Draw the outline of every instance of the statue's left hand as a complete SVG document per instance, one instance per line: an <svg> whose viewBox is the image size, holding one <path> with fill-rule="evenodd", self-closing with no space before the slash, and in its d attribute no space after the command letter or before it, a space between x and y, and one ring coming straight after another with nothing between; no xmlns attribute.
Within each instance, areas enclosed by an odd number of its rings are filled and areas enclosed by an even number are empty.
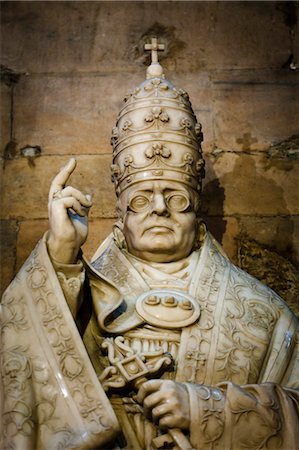
<svg viewBox="0 0 299 450"><path fill-rule="evenodd" d="M188 430L190 426L190 414L189 397L187 389L183 384L168 380L162 380L154 379L145 382L141 385L136 398L139 403L143 405L145 415L154 422L162 429L175 428L179 428L183 430Z"/></svg>

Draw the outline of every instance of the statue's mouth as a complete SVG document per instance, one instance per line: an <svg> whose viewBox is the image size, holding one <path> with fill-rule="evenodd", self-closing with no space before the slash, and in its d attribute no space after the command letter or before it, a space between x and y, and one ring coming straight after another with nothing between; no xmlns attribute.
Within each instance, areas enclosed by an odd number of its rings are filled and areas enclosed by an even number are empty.
<svg viewBox="0 0 299 450"><path fill-rule="evenodd" d="M147 231L151 231L157 233L170 233L168 232L173 231L173 229L167 226L163 225L154 225L154 226L147 228L146 232Z"/></svg>

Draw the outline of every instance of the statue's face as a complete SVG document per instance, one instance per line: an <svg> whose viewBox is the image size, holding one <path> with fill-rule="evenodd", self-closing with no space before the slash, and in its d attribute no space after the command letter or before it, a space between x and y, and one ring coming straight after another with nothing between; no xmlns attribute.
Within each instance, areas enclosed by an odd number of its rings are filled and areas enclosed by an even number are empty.
<svg viewBox="0 0 299 450"><path fill-rule="evenodd" d="M194 193L186 187L177 182L154 180L141 182L127 189L120 197L120 206L122 211L124 227L123 231L129 252L142 259L155 262L168 262L180 260L190 254L196 237L196 214L194 210Z"/></svg>

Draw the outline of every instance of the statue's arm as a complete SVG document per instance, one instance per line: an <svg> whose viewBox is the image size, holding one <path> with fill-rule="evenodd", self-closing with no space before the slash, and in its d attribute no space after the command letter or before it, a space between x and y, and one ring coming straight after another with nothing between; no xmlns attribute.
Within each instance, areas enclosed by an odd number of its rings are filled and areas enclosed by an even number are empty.
<svg viewBox="0 0 299 450"><path fill-rule="evenodd" d="M294 337L292 345L292 351L286 355L280 354L286 346L280 345L281 351L272 348L273 357L271 361L273 368L271 375L257 384L239 385L227 381L215 386L210 386L193 383L179 383L168 380L149 380L142 385L136 399L144 406L145 413L150 420L154 420L162 429L179 428L184 432L188 432L192 446L196 450L204 449L209 450L213 448L236 450L243 448L250 449L271 449L294 450L298 448L299 434L299 347L298 331L294 332ZM273 373L282 374L276 378Z"/></svg>
<svg viewBox="0 0 299 450"><path fill-rule="evenodd" d="M87 238L88 232L88 214L91 203L91 199L90 195L86 195L77 189L69 185L66 185L76 166L76 161L73 157L60 171L53 180L49 192L48 206L49 218L49 230L46 236L46 242L48 254L60 283L63 293L73 316L75 318L82 302L82 290L84 279L84 271L82 262L80 260L80 250Z"/></svg>
<svg viewBox="0 0 299 450"><path fill-rule="evenodd" d="M73 317L76 319L78 312L83 301L83 286L85 278L85 272L82 261L80 259L74 264L63 264L58 262L51 258L52 265L55 271L64 295Z"/></svg>
<svg viewBox="0 0 299 450"><path fill-rule="evenodd" d="M150 380L141 387L137 397L138 401L143 404L145 413L147 417L157 423L162 430L179 428L184 432L188 432L192 446L196 450L217 448L225 450L239 450L244 447L249 450L268 449L296 450L299 439L299 409L299 390L286 388L274 383L266 383L240 386L230 382L226 382L216 387L187 383L178 383L167 380Z"/></svg>
<svg viewBox="0 0 299 450"><path fill-rule="evenodd" d="M202 443L219 445L219 448L237 450L241 448L254 449L282 449L295 450L298 443L299 435L298 425L299 421L299 391L286 388L274 383L268 383L239 386L227 381L216 388L203 385L185 384L189 391L190 411L190 433L191 441L196 449L202 449Z"/></svg>
<svg viewBox="0 0 299 450"><path fill-rule="evenodd" d="M199 449L198 442L220 442L220 448L235 450L242 448L255 449L281 449L296 450L299 440L299 349L298 330L294 332L293 348L286 361L286 356L280 354L285 347L281 344L279 353L273 350L273 372L282 374L278 382L271 382L271 375L263 382L259 384L238 385L231 382L224 382L215 387L185 383L189 393L190 415L190 432L193 445Z"/></svg>

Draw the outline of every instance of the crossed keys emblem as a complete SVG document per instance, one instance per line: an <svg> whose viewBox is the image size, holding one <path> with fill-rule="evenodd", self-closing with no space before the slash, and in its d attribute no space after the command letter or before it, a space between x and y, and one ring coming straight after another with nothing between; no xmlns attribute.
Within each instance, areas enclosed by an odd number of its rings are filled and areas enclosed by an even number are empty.
<svg viewBox="0 0 299 450"><path fill-rule="evenodd" d="M116 391L123 388L130 387L137 391L145 381L156 376L166 370L170 371L173 370L174 362L170 353L166 353L161 349L155 351L143 352L135 352L132 348L125 344L123 335L115 338L105 338L101 345L103 351L107 353L108 359L111 365L105 368L99 378L105 391ZM179 428L168 429L168 432L153 439L152 444L153 450L171 449L174 450L193 450L191 445L188 439Z"/></svg>

